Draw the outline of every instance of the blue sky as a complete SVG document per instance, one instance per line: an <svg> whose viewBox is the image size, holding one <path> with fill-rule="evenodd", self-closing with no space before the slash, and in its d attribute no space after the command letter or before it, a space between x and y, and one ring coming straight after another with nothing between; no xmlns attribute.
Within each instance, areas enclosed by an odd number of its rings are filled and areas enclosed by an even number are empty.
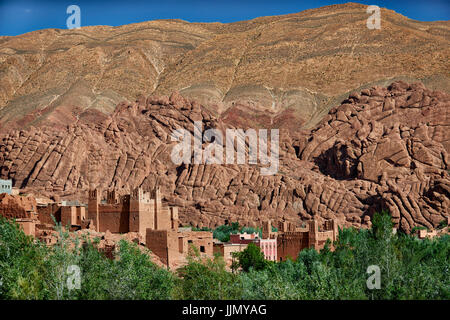
<svg viewBox="0 0 450 320"><path fill-rule="evenodd" d="M126 0L111 0L107 1L91 0L73 0L69 1L61 0L38 0L34 1L26 0L0 0L0 35L17 35L36 30L50 28L66 28L66 20L69 15L65 11L70 4L77 4L81 9L81 26L94 25L109 25L113 26L158 19L181 19L193 22L231 22L250 19L261 16L277 15L297 12L330 4L344 3L350 1L302 0L199 0ZM392 1L384 0L354 1L355 2L374 5L391 9L413 19L424 21L449 20L450 10L450 0L398 0Z"/></svg>

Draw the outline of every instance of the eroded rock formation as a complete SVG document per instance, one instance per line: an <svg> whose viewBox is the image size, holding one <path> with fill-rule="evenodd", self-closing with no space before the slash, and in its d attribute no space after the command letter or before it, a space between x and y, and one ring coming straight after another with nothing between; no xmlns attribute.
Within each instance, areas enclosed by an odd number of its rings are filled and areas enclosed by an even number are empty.
<svg viewBox="0 0 450 320"><path fill-rule="evenodd" d="M88 188L116 189L123 193L139 186L150 190L157 182L168 203L180 207L180 221L198 226L214 227L227 221L239 221L242 225L259 226L264 219L286 220L300 225L303 220L337 218L341 226L370 227L373 213L382 209L389 209L397 226L408 232L415 225L434 227L449 216L450 182L448 170L448 154L450 146L448 135L450 98L446 93L426 89L424 85L395 82L387 88L375 87L351 94L341 105L333 108L312 131L280 130L280 165L277 175L261 176L259 165L173 164L170 155L174 144L170 135L175 129L184 128L192 132L194 121L202 121L203 128L216 128L224 132L235 123L216 116L196 102L187 100L177 93L167 97L143 97L133 103L120 103L112 115L107 117L94 111L89 114L92 121L78 121L64 129L49 127L12 131L0 137L0 178L13 178L15 186L48 196L83 200Z"/></svg>
<svg viewBox="0 0 450 320"><path fill-rule="evenodd" d="M262 17L251 20L232 23L191 23L180 20L157 20L114 27L108 26L90 26L72 30L64 29L39 30L13 37L0 37L0 128L17 129L51 123L55 126L64 126L87 116L94 110L109 116L122 100L134 101L139 94L169 95L178 90L184 97L198 101L210 110L238 126L252 122L251 126L270 126L296 129L300 126L311 128L351 91L369 87L376 84L386 86L396 79L412 82L421 81L429 87L449 92L450 88L450 21L425 22L413 20L385 8L381 8L382 29L367 29L367 5L354 3L327 6L287 15Z"/></svg>
<svg viewBox="0 0 450 320"><path fill-rule="evenodd" d="M354 191L358 198L377 203L390 211L396 223L400 223L403 230L410 230L416 223L431 228L444 219L449 213L449 186L448 171L450 142L448 132L450 122L449 113L450 99L448 95L441 92L428 90L420 83L409 85L403 82L397 82L386 88L378 87L352 94L341 106L332 109L310 136L311 141L303 144L304 148L300 152L300 158L317 163L322 173L327 174L339 180L358 181L377 186L377 192L370 201L370 193L364 194Z"/></svg>

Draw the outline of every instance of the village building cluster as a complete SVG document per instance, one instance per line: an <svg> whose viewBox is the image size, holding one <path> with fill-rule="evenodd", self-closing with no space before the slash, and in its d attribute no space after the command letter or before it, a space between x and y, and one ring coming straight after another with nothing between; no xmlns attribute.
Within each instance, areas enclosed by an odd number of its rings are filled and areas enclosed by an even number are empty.
<svg viewBox="0 0 450 320"><path fill-rule="evenodd" d="M271 221L264 221L262 228L262 237L257 233L231 234L228 242L221 242L213 238L213 233L206 231L194 231L188 227L179 227L178 207L170 207L163 203L160 190L157 186L152 192L145 192L140 188L134 189L130 194L118 196L115 191L107 191L105 199L102 198L102 191L97 189L89 191L88 204L82 204L75 201L63 201L56 203L42 203L30 196L13 195L7 192L0 194L0 215L14 219L20 224L26 234L31 235L50 245L56 242L53 229L55 223L60 223L64 227L68 227L70 231L87 230L98 233L123 234L132 233L137 234L138 242L148 248L165 265L172 268L183 265L187 260L189 252L193 247L203 257L213 257L215 253L223 256L228 266L231 266L234 252L239 252L245 249L249 243L253 243L261 249L266 260L275 261L283 261L289 258L295 259L301 250L308 248L319 250L323 247L328 239L332 242L337 239L338 227L336 220L327 220L320 232L317 220L309 221L307 225L299 227L287 222L279 222L274 233ZM12 190L12 184L0 181L0 185L11 186L8 190Z"/></svg>

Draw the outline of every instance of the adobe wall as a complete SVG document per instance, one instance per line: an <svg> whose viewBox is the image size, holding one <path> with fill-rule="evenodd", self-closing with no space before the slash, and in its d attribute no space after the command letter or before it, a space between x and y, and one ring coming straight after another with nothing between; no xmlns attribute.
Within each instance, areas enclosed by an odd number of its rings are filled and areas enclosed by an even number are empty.
<svg viewBox="0 0 450 320"><path fill-rule="evenodd" d="M23 230L25 234L31 236L35 236L36 230L36 221L29 219L17 219L16 221L19 225L22 230Z"/></svg>
<svg viewBox="0 0 450 320"><path fill-rule="evenodd" d="M54 222L52 218L52 214L55 218L56 222L61 222L62 226L81 225L82 221L86 219L86 208L83 206L61 206L56 203L52 203L45 206L40 206L37 208L38 216L38 220L43 224L47 224L54 225Z"/></svg>
<svg viewBox="0 0 450 320"><path fill-rule="evenodd" d="M308 222L308 228L294 228L290 225L285 223L280 225L281 230L296 230L294 231L290 231L280 232L277 238L277 250L278 260L285 260L289 257L296 259L300 251L306 248L313 248L320 251L324 246L327 240L336 241L338 233L338 226L336 220L329 220L325 222L324 227L325 231L319 232L318 222L314 220Z"/></svg>
<svg viewBox="0 0 450 320"><path fill-rule="evenodd" d="M177 230L179 221L177 208L171 208L162 204L160 192L158 188L149 193L145 192L140 188L136 188L128 195L120 197L120 201L118 201L115 191L108 191L106 203L101 203L102 193L98 189L89 191L89 199L87 219L91 220L96 227L96 230L102 232L108 230L113 233L137 232L145 239L147 229L158 230Z"/></svg>
<svg viewBox="0 0 450 320"><path fill-rule="evenodd" d="M146 234L146 247L152 252L158 256L165 265L168 261L168 250L167 235L167 231L165 230L158 231L150 229L147 229Z"/></svg>
<svg viewBox="0 0 450 320"><path fill-rule="evenodd" d="M89 194L88 207L87 219L92 221L95 226L95 230L98 231L99 225L99 206L101 195L101 191L97 189L93 190L90 190L88 194Z"/></svg>
<svg viewBox="0 0 450 320"><path fill-rule="evenodd" d="M65 227L66 226L70 226L77 223L75 223L77 219L76 216L76 207L60 207L61 215L61 225Z"/></svg>
<svg viewBox="0 0 450 320"><path fill-rule="evenodd" d="M101 232L105 232L108 230L113 233L125 233L129 232L130 214L129 216L130 208L130 196L123 196L119 204L116 195L114 191L107 193L107 204L101 204L100 202L102 195L102 191L98 189L89 191L89 201L88 206L87 219L92 220L95 226L96 231Z"/></svg>
<svg viewBox="0 0 450 320"><path fill-rule="evenodd" d="M156 213L157 214L156 221L156 229L159 230L170 230L172 226L170 209L168 207L164 207L159 209Z"/></svg>
<svg viewBox="0 0 450 320"><path fill-rule="evenodd" d="M143 193L141 189L135 189L130 196L129 213L129 232L138 232L141 233L142 231L145 236L145 227L143 230L142 227L146 221L154 219L153 211L151 212L153 208L148 203L144 203L143 198ZM147 222L147 224L154 224L154 222ZM152 217L148 217L149 214ZM153 229L151 226L148 227Z"/></svg>
<svg viewBox="0 0 450 320"><path fill-rule="evenodd" d="M130 208L130 230L137 230L134 232L138 232L144 237L148 228L155 229L155 214L154 209L155 211L154 201L152 200L147 203L143 203L139 204L140 211L136 211ZM133 209L133 200L132 202L131 207ZM131 225L134 224L134 227Z"/></svg>
<svg viewBox="0 0 450 320"><path fill-rule="evenodd" d="M309 247L309 232L286 232L277 237L277 257L278 261L285 261L289 257L294 260L296 259L300 251L304 249Z"/></svg>
<svg viewBox="0 0 450 320"><path fill-rule="evenodd" d="M219 254L223 257L226 264L229 268L231 266L233 259L232 254L235 252L240 252L246 249L248 245L246 244L237 244L217 243L213 245L213 254Z"/></svg>
<svg viewBox="0 0 450 320"><path fill-rule="evenodd" d="M86 208L83 206L81 206L76 208L76 223L74 223L80 226L83 220L86 220Z"/></svg>
<svg viewBox="0 0 450 320"><path fill-rule="evenodd" d="M97 231L101 232L105 232L108 230L112 233L125 233L129 232L129 207L125 204L117 203L119 204L107 204L98 206L98 224Z"/></svg>
<svg viewBox="0 0 450 320"><path fill-rule="evenodd" d="M178 211L178 207L170 207L171 221L171 229L175 231L178 231L179 222Z"/></svg>
<svg viewBox="0 0 450 320"><path fill-rule="evenodd" d="M213 236L212 232L204 231L192 231L188 232L179 232L178 235L179 237L183 237L183 249L183 253L187 254L190 246L191 245L195 246L200 252L200 253L208 256L213 258Z"/></svg>
<svg viewBox="0 0 450 320"><path fill-rule="evenodd" d="M333 231L325 231L323 232L319 232L317 236L317 240L320 241L327 241L325 240L329 239L333 241L333 237L334 235Z"/></svg>
<svg viewBox="0 0 450 320"><path fill-rule="evenodd" d="M167 265L179 260L180 257L178 237L176 232L165 230L158 230L146 229L146 247L160 258L163 263Z"/></svg>
<svg viewBox="0 0 450 320"><path fill-rule="evenodd" d="M316 246L315 244L314 248L319 251L323 249L325 247L326 241L328 239L317 241Z"/></svg>
<svg viewBox="0 0 450 320"><path fill-rule="evenodd" d="M213 238L211 232L179 232L172 230L158 230L146 229L146 246L155 254L160 258L163 263L171 266L185 262L187 256L192 245L197 248L202 256L213 257Z"/></svg>
<svg viewBox="0 0 450 320"><path fill-rule="evenodd" d="M332 243L337 240L338 232L338 225L336 220L332 219L333 220L329 220L325 221L324 227L325 231L317 231L317 227L315 231L316 232L315 237L314 247L317 251L323 249L328 239L330 239L331 243ZM331 249L333 249L332 246Z"/></svg>
<svg viewBox="0 0 450 320"><path fill-rule="evenodd" d="M262 233L262 238L265 239L274 239L276 236L276 232L272 232L272 227L271 220L267 220L263 222Z"/></svg>
<svg viewBox="0 0 450 320"><path fill-rule="evenodd" d="M46 206L40 206L37 208L38 216L39 221L43 224L47 224L54 225L53 219L51 218L52 214L55 217L56 221L60 221L60 211L57 205L55 204L50 204Z"/></svg>

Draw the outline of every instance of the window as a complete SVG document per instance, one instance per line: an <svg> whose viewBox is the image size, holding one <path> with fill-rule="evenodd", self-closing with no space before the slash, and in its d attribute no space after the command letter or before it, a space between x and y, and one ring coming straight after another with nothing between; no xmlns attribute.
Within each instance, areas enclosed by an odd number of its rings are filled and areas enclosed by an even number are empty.
<svg viewBox="0 0 450 320"><path fill-rule="evenodd" d="M200 252L204 252L203 253L205 252L205 247L204 246L200 246Z"/></svg>
<svg viewBox="0 0 450 320"><path fill-rule="evenodd" d="M188 240L188 243L192 244L190 243L194 242L192 240Z"/></svg>

